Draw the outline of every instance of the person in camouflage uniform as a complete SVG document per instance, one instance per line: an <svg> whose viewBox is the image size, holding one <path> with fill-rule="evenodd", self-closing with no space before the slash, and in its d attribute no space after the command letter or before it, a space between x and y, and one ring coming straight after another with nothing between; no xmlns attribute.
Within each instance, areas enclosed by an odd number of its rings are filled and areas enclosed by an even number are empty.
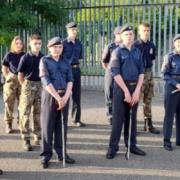
<svg viewBox="0 0 180 180"><path fill-rule="evenodd" d="M114 30L114 35L115 37L114 42L109 43L104 49L102 55L102 66L105 70L104 83L104 90L105 98L107 109L107 114L106 112L107 118L110 124L112 124L112 110L113 92L113 79L111 75L111 72L109 66L111 55L114 50L120 45L121 41L121 34L119 33L121 29L121 26L117 26Z"/></svg>
<svg viewBox="0 0 180 180"><path fill-rule="evenodd" d="M40 51L41 49L42 42L41 41L41 37L38 35L32 35L30 38L30 45L31 51L25 54L21 59L18 69L18 78L22 86L19 106L20 118L19 129L20 127L21 136L24 142L23 147L25 151L31 151L32 147L30 141L30 136L31 130L34 135L34 141L35 145L39 145L39 141L41 132L40 123L41 91L41 84L39 76L39 63L42 56L43 56ZM30 119L31 109L32 111L32 129L30 129Z"/></svg>
<svg viewBox="0 0 180 180"><path fill-rule="evenodd" d="M19 103L19 99L21 88L20 84L18 80L17 74L18 74L17 70L19 63L20 59L24 54L23 49L24 51L24 45L20 37L19 36L15 36L11 44L10 52L9 52L4 56L2 64L2 72L5 79L5 82L3 87L3 91L4 109L4 118L6 125L6 133L12 133L13 131L12 127L13 119L13 114L15 101L17 101L17 106ZM19 114L18 112L17 123L19 123Z"/></svg>
<svg viewBox="0 0 180 180"><path fill-rule="evenodd" d="M141 23L139 26L138 30L140 38L136 41L134 45L141 51L145 69L144 80L142 88L143 105L144 119L144 131L146 131L148 127L149 132L155 134L160 134L160 131L156 129L153 125L152 118L151 106L152 98L154 94L153 89L154 87L153 74L152 70L153 62L155 59L155 47L154 43L149 40L150 38L150 25L147 23Z"/></svg>

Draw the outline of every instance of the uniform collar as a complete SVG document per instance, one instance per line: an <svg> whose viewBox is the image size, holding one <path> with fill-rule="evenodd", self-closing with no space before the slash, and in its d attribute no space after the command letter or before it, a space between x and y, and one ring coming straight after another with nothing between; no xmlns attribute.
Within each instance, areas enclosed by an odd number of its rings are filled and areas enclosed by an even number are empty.
<svg viewBox="0 0 180 180"><path fill-rule="evenodd" d="M62 55L60 56L58 61L57 61L54 59L53 58L51 55L52 54L47 54L49 55L45 56L46 58L53 61L58 62L64 59Z"/></svg>
<svg viewBox="0 0 180 180"><path fill-rule="evenodd" d="M147 44L151 41L147 40L147 42L145 42L141 39L139 37L139 42L142 44Z"/></svg>
<svg viewBox="0 0 180 180"><path fill-rule="evenodd" d="M180 55L180 53L178 53L174 48L173 53L176 55Z"/></svg>
<svg viewBox="0 0 180 180"><path fill-rule="evenodd" d="M29 52L29 53L31 56L40 57L42 56L42 53L40 51L38 55L39 56L37 56L30 51Z"/></svg>
<svg viewBox="0 0 180 180"><path fill-rule="evenodd" d="M123 48L126 49L130 51L122 42L119 46L121 47L119 48ZM135 47L134 44L133 44L131 48L131 50Z"/></svg>
<svg viewBox="0 0 180 180"><path fill-rule="evenodd" d="M67 38L67 42L70 43L71 41L74 45L75 44L77 40L76 38L73 42L68 36Z"/></svg>

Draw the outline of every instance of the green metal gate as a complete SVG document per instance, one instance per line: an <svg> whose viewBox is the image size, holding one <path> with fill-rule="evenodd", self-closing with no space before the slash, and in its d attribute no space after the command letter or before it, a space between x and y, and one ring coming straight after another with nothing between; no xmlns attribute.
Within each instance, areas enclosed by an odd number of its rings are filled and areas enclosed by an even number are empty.
<svg viewBox="0 0 180 180"><path fill-rule="evenodd" d="M63 8L67 13L67 17L61 17L61 24L55 24L47 25L43 19L37 15L37 26L40 30L43 38L44 46L43 50L45 54L47 51L46 46L47 40L51 37L55 35L60 35L63 37L67 36L64 27L67 22L72 21L76 21L80 27L79 36L84 46L84 60L82 63L82 71L84 75L89 75L100 76L104 73L101 67L101 56L104 46L108 43L113 40L113 30L115 26L124 24L129 23L133 25L137 35L137 27L140 22L145 21L150 23L152 28L152 32L151 37L155 43L157 48L157 57L156 62L154 68L154 74L156 77L160 77L160 69L162 61L163 55L170 51L172 48L172 39L174 35L180 32L180 28L179 24L180 20L180 0L79 0L79 2L75 4L73 0L70 0L68 7ZM18 30L18 34L22 36L27 45L28 38L32 31ZM1 60L8 48L1 46L0 51L0 56Z"/></svg>

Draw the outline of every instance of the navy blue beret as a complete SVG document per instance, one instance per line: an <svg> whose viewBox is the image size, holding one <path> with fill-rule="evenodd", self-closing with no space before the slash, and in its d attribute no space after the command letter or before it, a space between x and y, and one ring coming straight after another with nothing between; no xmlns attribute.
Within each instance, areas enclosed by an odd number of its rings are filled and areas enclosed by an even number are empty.
<svg viewBox="0 0 180 180"><path fill-rule="evenodd" d="M179 34L175 35L175 37L173 38L173 42L174 42L179 39L180 39L180 34Z"/></svg>
<svg viewBox="0 0 180 180"><path fill-rule="evenodd" d="M56 45L62 44L62 39L59 37L54 37L48 41L48 43L47 47L50 47Z"/></svg>
<svg viewBox="0 0 180 180"><path fill-rule="evenodd" d="M131 25L125 24L127 25L124 25L121 29L120 33L122 33L126 31L130 31L134 29L133 28Z"/></svg>
<svg viewBox="0 0 180 180"><path fill-rule="evenodd" d="M66 27L67 28L76 28L77 26L78 25L74 22L71 22L67 24Z"/></svg>

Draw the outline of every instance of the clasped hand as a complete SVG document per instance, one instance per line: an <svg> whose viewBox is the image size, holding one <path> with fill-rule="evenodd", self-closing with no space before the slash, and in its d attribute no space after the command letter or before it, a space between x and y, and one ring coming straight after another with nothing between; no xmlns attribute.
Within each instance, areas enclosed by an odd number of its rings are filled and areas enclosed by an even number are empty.
<svg viewBox="0 0 180 180"><path fill-rule="evenodd" d="M136 90L135 90L133 94L131 95L129 91L125 92L125 96L124 101L128 103L132 106L133 106L138 103L138 102L140 98L140 91Z"/></svg>

